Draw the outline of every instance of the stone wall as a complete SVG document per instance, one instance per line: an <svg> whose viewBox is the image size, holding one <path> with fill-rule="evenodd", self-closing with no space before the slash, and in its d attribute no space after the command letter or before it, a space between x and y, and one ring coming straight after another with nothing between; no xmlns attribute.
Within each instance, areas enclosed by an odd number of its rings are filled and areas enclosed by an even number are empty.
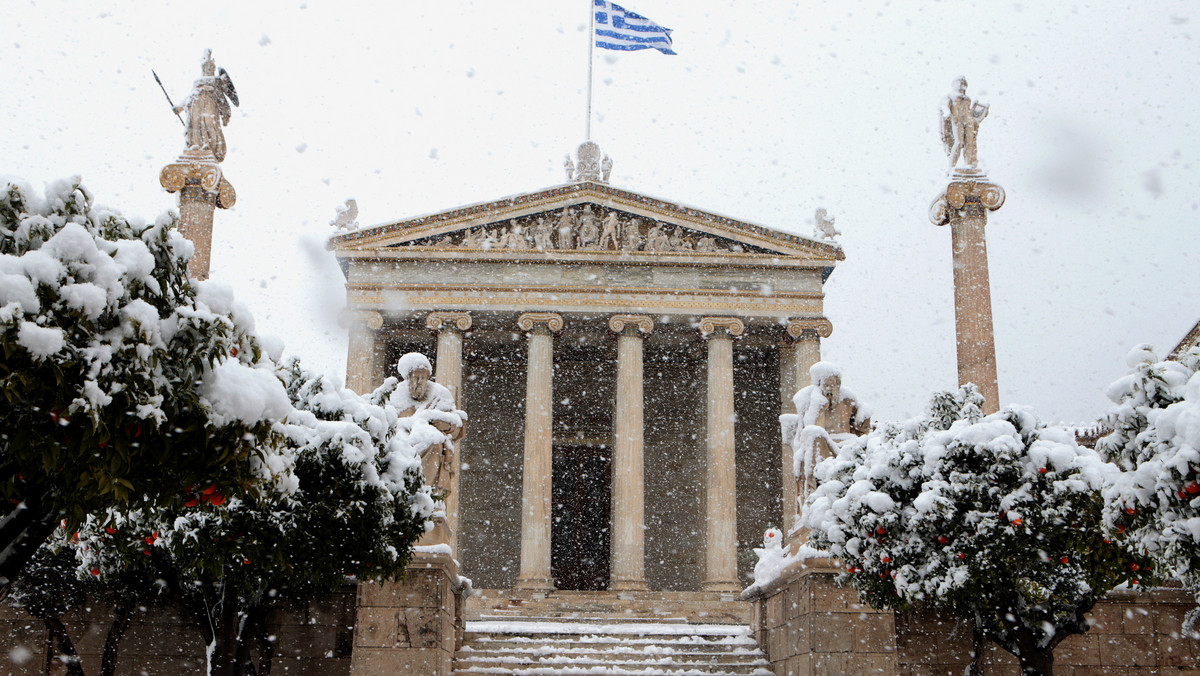
<svg viewBox="0 0 1200 676"><path fill-rule="evenodd" d="M897 674L903 676L963 673L971 657L972 632L970 626L944 613L919 611L903 614L878 611L858 602L856 591L835 585L833 569L814 567L792 571L754 597L753 623L757 640L767 654L777 676L807 676L851 674ZM1200 638L1180 636L1183 616L1196 605L1192 597L1179 589L1157 589L1147 593L1113 592L1097 605L1090 616L1095 623L1087 633L1066 638L1055 650L1055 673L1059 676L1134 676L1160 674L1200 676ZM985 676L1020 676L1020 670L1014 657L990 642L986 645Z"/></svg>
<svg viewBox="0 0 1200 676"><path fill-rule="evenodd" d="M273 672L307 676L349 674L355 615L355 593L352 586L312 604L304 612L285 612L276 636ZM169 605L165 607L151 607L136 611L120 645L117 673L171 676L190 673L204 673L205 646L193 620L179 606ZM46 658L47 632L42 622L23 611L0 604L0 676L28 676L67 673L63 665ZM86 673L98 673L106 634L113 618L109 608L97 604L83 611L69 614L64 619Z"/></svg>
<svg viewBox="0 0 1200 676"><path fill-rule="evenodd" d="M857 595L853 590L839 587L833 583L834 572L827 570L808 568L787 577L766 590L764 595L754 600L752 622L757 641L767 654L777 676L806 676L818 674L897 674L896 624L893 613L876 611L857 602Z"/></svg>
<svg viewBox="0 0 1200 676"><path fill-rule="evenodd" d="M459 583L457 566L448 554L431 554L418 552L410 564L404 582L359 585L357 619L355 627L350 675L355 676L389 676L393 674L420 674L430 676L449 676L454 653L461 644L465 599Z"/></svg>

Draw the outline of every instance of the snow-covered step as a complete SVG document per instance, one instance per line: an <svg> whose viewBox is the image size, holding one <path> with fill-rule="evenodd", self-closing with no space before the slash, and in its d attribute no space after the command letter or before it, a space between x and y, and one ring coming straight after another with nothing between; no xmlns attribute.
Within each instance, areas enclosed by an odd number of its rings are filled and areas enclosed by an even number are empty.
<svg viewBox="0 0 1200 676"><path fill-rule="evenodd" d="M567 621L528 617L521 620L498 620L470 621L466 623L463 648L455 656L455 674L521 676L581 676L594 674L609 676L769 676L773 673L745 625L668 622L609 622L607 617L585 617Z"/></svg>
<svg viewBox="0 0 1200 676"><path fill-rule="evenodd" d="M487 613L481 614L480 621L502 622L516 620L531 622L555 622L574 621L586 619L590 621L601 621L605 624L635 624L648 622L674 624L685 624L689 621L684 617L655 617L651 618L629 614L612 613L601 616L576 611L540 612L530 615L528 611L508 610L498 610Z"/></svg>

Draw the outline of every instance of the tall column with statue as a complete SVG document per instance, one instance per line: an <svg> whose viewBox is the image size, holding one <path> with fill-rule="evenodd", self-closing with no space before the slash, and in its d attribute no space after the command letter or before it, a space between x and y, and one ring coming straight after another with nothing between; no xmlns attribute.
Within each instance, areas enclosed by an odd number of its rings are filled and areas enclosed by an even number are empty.
<svg viewBox="0 0 1200 676"><path fill-rule="evenodd" d="M951 163L947 186L931 205L930 218L935 225L950 225L952 235L958 376L959 384L975 383L985 400L984 413L995 413L999 407L997 374L985 230L988 212L998 210L1004 203L1005 193L1002 187L990 181L978 164L977 135L979 125L988 113L988 106L971 100L966 94L967 83L964 77L954 81L954 91L942 105L942 137Z"/></svg>
<svg viewBox="0 0 1200 676"><path fill-rule="evenodd" d="M202 76L195 81L191 94L183 104L173 108L176 114L186 111L185 132L185 149L177 160L163 168L160 174L160 183L170 193L179 193L180 233L194 244L195 252L189 263L189 273L201 281L209 276L214 209L230 209L236 202L235 190L225 177L219 165L225 158L227 149L222 128L231 120L231 107L239 104L237 93L227 72L222 68L218 69L209 50L205 50L201 67Z"/></svg>

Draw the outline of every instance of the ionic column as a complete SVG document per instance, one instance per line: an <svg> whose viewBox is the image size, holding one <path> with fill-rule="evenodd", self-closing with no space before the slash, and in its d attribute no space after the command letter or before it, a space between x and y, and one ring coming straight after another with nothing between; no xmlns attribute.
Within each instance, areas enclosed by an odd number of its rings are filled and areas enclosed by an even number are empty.
<svg viewBox="0 0 1200 676"><path fill-rule="evenodd" d="M744 325L739 319L727 317L703 317L700 323L701 334L708 342L707 379L707 434L706 491L706 558L705 577L702 587L704 591L733 592L739 589L736 560L737 545L735 452L734 435L735 417L733 371L733 339L743 333Z"/></svg>
<svg viewBox="0 0 1200 676"><path fill-rule="evenodd" d="M177 161L163 168L160 173L160 184L170 193L179 192L179 232L195 245L195 251L188 264L189 273L198 280L206 280L209 274L214 212L216 208L229 209L236 203L236 191L224 176L220 166L210 150L187 149Z"/></svg>
<svg viewBox="0 0 1200 676"><path fill-rule="evenodd" d="M349 329L346 384L348 388L359 394L366 394L372 391L379 376L378 371L381 367L383 346L376 335L383 325L382 314L372 310L354 310L343 313L341 319L343 325Z"/></svg>
<svg viewBox="0 0 1200 676"><path fill-rule="evenodd" d="M647 590L644 571L644 503L643 338L653 330L654 322L648 315L613 315L609 321L609 329L618 334L618 348L612 486L610 590Z"/></svg>
<svg viewBox="0 0 1200 676"><path fill-rule="evenodd" d="M552 431L553 373L553 335L564 327L562 316L552 313L535 312L522 314L518 319L518 325L528 336L527 379L523 473L521 558L518 588L547 593L555 588L551 574Z"/></svg>
<svg viewBox="0 0 1200 676"><path fill-rule="evenodd" d="M1002 186L989 182L986 175L974 168L954 172L944 193L935 200L931 208L930 217L934 225L951 225L953 258L957 359L959 384L975 383L985 399L983 413L988 414L998 411L998 386L985 231L987 212L1000 209L1006 197Z"/></svg>
<svg viewBox="0 0 1200 676"><path fill-rule="evenodd" d="M809 369L820 360L820 339L829 337L832 332L832 323L824 317L806 317L790 320L787 325L784 342L780 347L780 414L796 414L793 397L799 390L810 384ZM781 452L782 468L781 480L782 486L782 504L783 532L790 535L795 525L798 513L797 484L794 474L794 459L790 439L783 439Z"/></svg>
<svg viewBox="0 0 1200 676"><path fill-rule="evenodd" d="M426 318L426 326L437 333L436 372L436 381L451 391L458 408L464 408L461 396L463 368L462 359L463 333L471 328L472 322L470 314L465 312L439 312L431 312ZM445 503L446 517L450 535L450 544L453 551L457 552L458 517L461 456L466 438L455 441L450 490Z"/></svg>

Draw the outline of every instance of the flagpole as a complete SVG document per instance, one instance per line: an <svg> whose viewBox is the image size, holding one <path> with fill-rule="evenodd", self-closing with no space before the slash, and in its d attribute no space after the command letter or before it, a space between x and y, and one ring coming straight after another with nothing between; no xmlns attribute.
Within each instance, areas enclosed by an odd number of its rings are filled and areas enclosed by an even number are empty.
<svg viewBox="0 0 1200 676"><path fill-rule="evenodd" d="M587 84L586 107L585 140L590 142L591 138L590 132L592 101L592 91L595 33L595 13L594 0L586 0L589 6L589 14L590 18L589 27L588 79Z"/></svg>

